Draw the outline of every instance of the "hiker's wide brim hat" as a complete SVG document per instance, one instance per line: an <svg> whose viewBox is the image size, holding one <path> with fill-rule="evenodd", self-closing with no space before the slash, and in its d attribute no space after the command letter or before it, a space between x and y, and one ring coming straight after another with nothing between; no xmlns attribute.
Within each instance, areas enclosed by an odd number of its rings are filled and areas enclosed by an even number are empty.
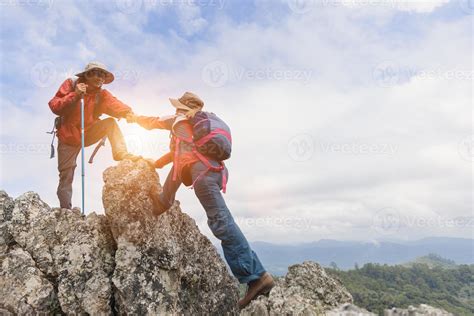
<svg viewBox="0 0 474 316"><path fill-rule="evenodd" d="M103 71L105 73L104 84L108 84L112 82L114 79L114 75L109 71L107 69L105 65L99 62L92 62L88 63L83 71L75 75L78 77L85 77L89 71L96 69Z"/></svg>
<svg viewBox="0 0 474 316"><path fill-rule="evenodd" d="M190 92L185 92L181 98L177 99L169 98L169 99L171 103L175 108L185 110L200 109L204 106L204 102L195 94Z"/></svg>

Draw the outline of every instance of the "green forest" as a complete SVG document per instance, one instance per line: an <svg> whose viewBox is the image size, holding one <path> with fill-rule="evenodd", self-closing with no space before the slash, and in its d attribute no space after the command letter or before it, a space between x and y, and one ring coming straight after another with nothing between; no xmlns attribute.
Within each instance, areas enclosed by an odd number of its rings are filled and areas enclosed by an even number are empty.
<svg viewBox="0 0 474 316"><path fill-rule="evenodd" d="M419 260L409 264L391 266L369 263L361 267L356 266L354 270L342 271L334 265L330 268L326 268L326 271L339 279L353 296L355 305L362 307L372 312L382 315L384 309L393 307L406 308L410 305L426 304L443 309L457 315L474 315L474 265L453 265L451 261L446 264L429 264L424 260Z"/></svg>

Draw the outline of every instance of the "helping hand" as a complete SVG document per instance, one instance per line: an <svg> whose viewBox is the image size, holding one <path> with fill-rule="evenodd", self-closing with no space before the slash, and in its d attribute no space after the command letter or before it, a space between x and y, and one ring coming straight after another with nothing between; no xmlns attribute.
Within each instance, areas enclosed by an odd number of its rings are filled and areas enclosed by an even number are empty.
<svg viewBox="0 0 474 316"><path fill-rule="evenodd" d="M136 123L138 118L139 117L132 112L131 112L127 114L125 118L126 118L128 124L129 123Z"/></svg>

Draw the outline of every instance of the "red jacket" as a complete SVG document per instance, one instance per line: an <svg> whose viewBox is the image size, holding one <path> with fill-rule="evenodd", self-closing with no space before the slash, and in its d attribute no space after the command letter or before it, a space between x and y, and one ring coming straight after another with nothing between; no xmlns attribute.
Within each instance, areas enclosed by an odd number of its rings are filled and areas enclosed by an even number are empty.
<svg viewBox="0 0 474 316"><path fill-rule="evenodd" d="M81 145L81 122L80 99L79 95L75 93L74 83L72 79L67 79L62 84L54 97L49 102L49 106L53 113L62 117L61 125L58 130L58 137L60 141L70 145ZM107 90L101 89L94 93L87 93L84 97L84 121L85 133L87 133L87 129L95 123L101 120L98 118L103 114L118 118L125 117L127 113L131 112L131 108L117 99ZM99 101L98 106L96 106L96 96Z"/></svg>

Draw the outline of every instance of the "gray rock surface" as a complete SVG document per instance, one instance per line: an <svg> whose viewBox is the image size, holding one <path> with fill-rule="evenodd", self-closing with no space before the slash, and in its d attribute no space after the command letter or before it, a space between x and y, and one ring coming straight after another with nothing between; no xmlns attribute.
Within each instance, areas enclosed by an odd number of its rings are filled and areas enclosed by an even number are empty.
<svg viewBox="0 0 474 316"><path fill-rule="evenodd" d="M114 243L104 216L97 216L94 212L85 218L77 211L55 208L51 209L48 205L44 203L36 193L27 192L16 199L12 210L2 223L7 229L6 235L10 236L9 246L3 247L6 260L2 261L2 269L5 273L0 281L10 285L15 279L15 290L28 292L31 278L21 274L22 267L28 270L33 267L32 273L42 286L49 285L53 291L55 302L50 303L54 308L67 313L111 314L112 283L110 279L114 266ZM10 290L0 300L0 306L14 312L18 311L18 294L8 286L4 287ZM30 304L36 312L43 310L43 304L39 304L40 300L35 300ZM18 258L17 264L12 264L12 258ZM26 257L30 258L29 262Z"/></svg>
<svg viewBox="0 0 474 316"><path fill-rule="evenodd" d="M177 202L168 212L157 218L151 214L150 190L161 190L157 173L143 161L136 163L125 161L103 172L105 184L103 199L106 215L92 213L85 217L77 210L50 208L35 192L28 192L13 200L4 191L0 191L0 305L1 314L82 314L99 315L126 314L149 315L166 314L183 315L208 314L237 314L238 289L236 279L229 274L224 263L209 240L200 233L193 219L181 211Z"/></svg>
<svg viewBox="0 0 474 316"><path fill-rule="evenodd" d="M180 210L179 201L167 212L158 217L152 215L151 192L161 191L158 175L146 162L123 161L116 166L107 169L104 174L103 202L106 215L89 214L86 218L77 210L50 208L36 193L28 192L13 200L5 192L0 191L0 307L0 314L79 314L102 315L238 315L238 281L230 275L223 261L210 241L200 233L195 221ZM352 297L338 281L327 274L316 262L306 262L289 267L286 277L277 280L277 284L267 297L260 297L240 313L244 315L319 315L332 311L354 311L354 307L347 305L334 309L341 304L352 302Z"/></svg>
<svg viewBox="0 0 474 316"><path fill-rule="evenodd" d="M325 313L325 316L375 316L378 314L372 313L364 309L350 303L345 303Z"/></svg>
<svg viewBox="0 0 474 316"><path fill-rule="evenodd" d="M170 210L158 217L151 214L152 206L150 195L151 190L161 190L156 173L143 160L136 163L124 161L117 167L111 167L104 172L103 203L113 236L117 244L117 251L115 257L116 266L112 280L116 290L115 301L121 313L142 315L171 314L197 315L202 314L237 314L238 288L237 280L230 276L224 263L211 243L199 230L194 220L180 210L178 201Z"/></svg>
<svg viewBox="0 0 474 316"><path fill-rule="evenodd" d="M286 276L277 280L276 285L269 294L268 297L262 296L251 302L241 313L241 315L249 316L266 315L321 315L330 310L344 303L352 303L352 296L342 285L339 281L329 276L321 266L314 262L307 261L300 264L290 266Z"/></svg>
<svg viewBox="0 0 474 316"><path fill-rule="evenodd" d="M453 316L453 314L446 311L442 309L436 308L426 304L421 304L417 307L410 305L407 309L399 308L384 309L384 316Z"/></svg>

